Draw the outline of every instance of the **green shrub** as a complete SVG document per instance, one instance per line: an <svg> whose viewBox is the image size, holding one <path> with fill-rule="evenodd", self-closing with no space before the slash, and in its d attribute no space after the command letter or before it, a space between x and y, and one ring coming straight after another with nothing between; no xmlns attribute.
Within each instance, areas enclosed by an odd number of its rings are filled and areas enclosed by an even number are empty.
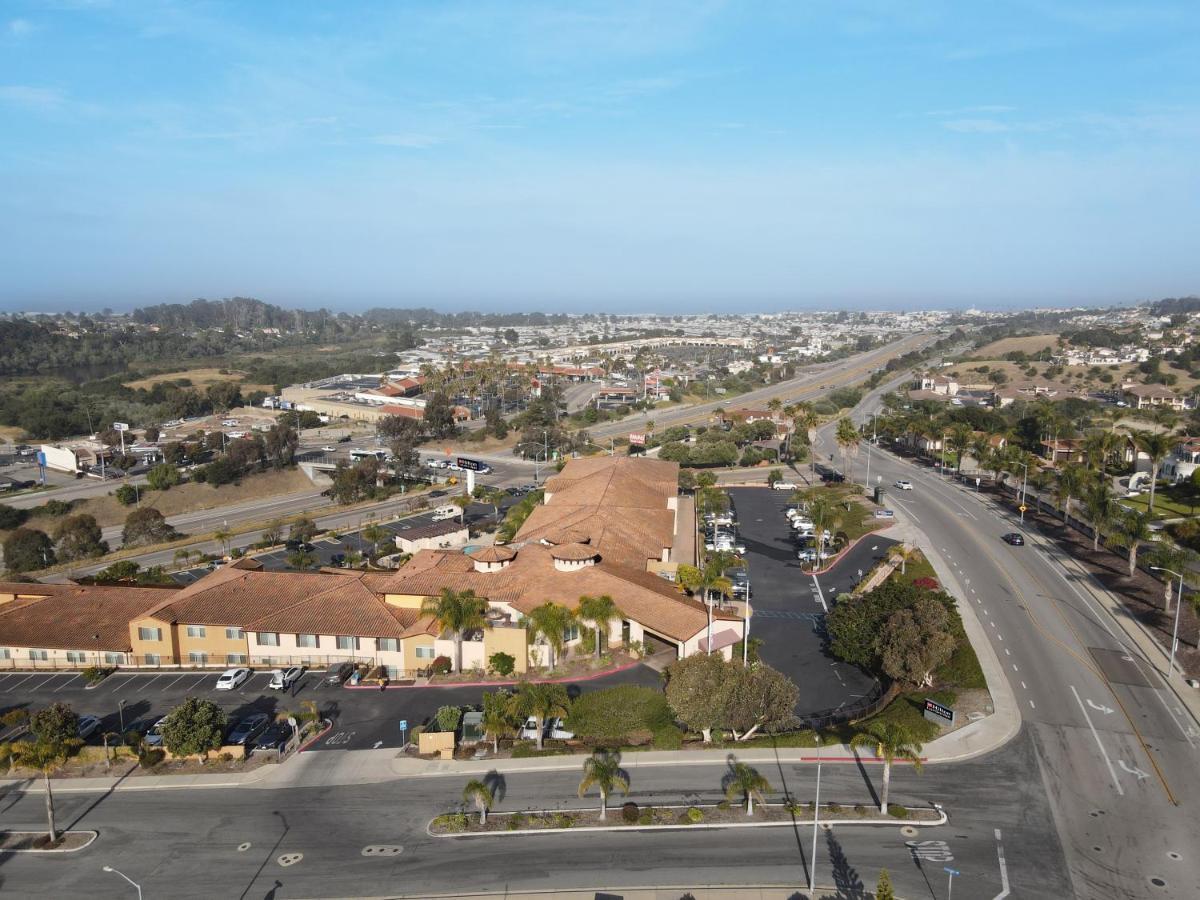
<svg viewBox="0 0 1200 900"><path fill-rule="evenodd" d="M727 800L723 800L718 803L717 808L722 811L728 811L731 807L731 803Z"/></svg>
<svg viewBox="0 0 1200 900"><path fill-rule="evenodd" d="M102 680L108 674L108 670L95 666L90 666L82 670L81 674L84 680L91 684L95 684Z"/></svg>
<svg viewBox="0 0 1200 900"><path fill-rule="evenodd" d="M652 745L656 750L677 750L681 748L683 741L683 733L676 725L672 724L660 728L654 731Z"/></svg>
<svg viewBox="0 0 1200 900"><path fill-rule="evenodd" d="M903 806L895 804L889 804L887 808L888 810L888 814L894 818L903 819L908 817L909 813L908 809Z"/></svg>
<svg viewBox="0 0 1200 900"><path fill-rule="evenodd" d="M567 726L583 741L627 742L637 732L654 734L676 727L663 692L655 689L631 685L620 686L583 693L571 706ZM664 740L671 741L670 737L664 736Z"/></svg>
<svg viewBox="0 0 1200 900"><path fill-rule="evenodd" d="M843 808L839 804L835 803L828 803L826 808L828 813L832 815L837 815L843 813Z"/></svg>
<svg viewBox="0 0 1200 900"><path fill-rule="evenodd" d="M435 818L433 822L434 826L447 832L456 833L466 831L469 823L467 816L463 813L442 814Z"/></svg>
<svg viewBox="0 0 1200 900"><path fill-rule="evenodd" d="M637 803L633 802L627 802L622 805L621 814L625 823L630 824L636 823L639 819L640 811Z"/></svg>
<svg viewBox="0 0 1200 900"><path fill-rule="evenodd" d="M462 712L460 708L456 706L442 706L437 711L436 716L436 720L439 730L443 732L452 732L456 731L462 716Z"/></svg>
<svg viewBox="0 0 1200 900"><path fill-rule="evenodd" d="M686 817L689 822L696 824L702 822L704 818L704 814L702 810L696 807L691 807L686 812Z"/></svg>
<svg viewBox="0 0 1200 900"><path fill-rule="evenodd" d="M146 748L140 753L139 760L139 765L144 769L152 769L161 763L165 758L165 752L159 748Z"/></svg>
<svg viewBox="0 0 1200 900"><path fill-rule="evenodd" d="M554 816L552 827L565 829L570 828L575 824L575 816L565 813L559 813Z"/></svg>
<svg viewBox="0 0 1200 900"><path fill-rule="evenodd" d="M655 813L654 809L651 807L647 807L643 809L638 817L639 824L644 825L650 825L654 823Z"/></svg>
<svg viewBox="0 0 1200 900"><path fill-rule="evenodd" d="M502 652L498 652L491 655L488 660L489 668L496 674L502 676L506 676L510 675L514 672L516 660L512 655Z"/></svg>
<svg viewBox="0 0 1200 900"><path fill-rule="evenodd" d="M516 813L508 817L506 825L507 829L511 831L520 829L525 825L526 821L525 815L521 813Z"/></svg>

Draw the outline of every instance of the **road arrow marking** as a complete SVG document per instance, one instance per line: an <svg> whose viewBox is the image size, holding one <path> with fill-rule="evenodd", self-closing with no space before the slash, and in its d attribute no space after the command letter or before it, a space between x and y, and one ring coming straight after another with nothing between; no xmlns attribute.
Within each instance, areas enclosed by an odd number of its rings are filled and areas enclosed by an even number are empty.
<svg viewBox="0 0 1200 900"><path fill-rule="evenodd" d="M1128 773L1136 776L1139 782L1149 777L1149 773L1146 772L1137 767L1129 767L1124 760L1118 760L1118 763L1123 770Z"/></svg>
<svg viewBox="0 0 1200 900"><path fill-rule="evenodd" d="M378 749L383 745L383 741L381 740L377 740L373 746L373 749Z"/></svg>
<svg viewBox="0 0 1200 900"><path fill-rule="evenodd" d="M1098 705L1089 699L1087 699L1087 705L1094 710L1099 711L1107 715L1111 714L1115 711L1111 708L1103 705Z"/></svg>

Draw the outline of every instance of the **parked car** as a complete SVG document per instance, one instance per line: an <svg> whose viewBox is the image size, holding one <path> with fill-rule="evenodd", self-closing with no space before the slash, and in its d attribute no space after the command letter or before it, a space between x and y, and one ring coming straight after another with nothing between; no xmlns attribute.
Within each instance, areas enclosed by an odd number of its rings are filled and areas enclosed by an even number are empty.
<svg viewBox="0 0 1200 900"><path fill-rule="evenodd" d="M521 740L536 740L538 736L538 730L536 717L531 716L527 718L518 732L517 737Z"/></svg>
<svg viewBox="0 0 1200 900"><path fill-rule="evenodd" d="M282 752L287 746L293 735L292 727L286 722L277 722L261 733L253 742L252 754L261 751L271 751Z"/></svg>
<svg viewBox="0 0 1200 900"><path fill-rule="evenodd" d="M101 719L93 715L84 715L79 718L77 727L79 739L86 741L89 737L97 731L101 724Z"/></svg>
<svg viewBox="0 0 1200 900"><path fill-rule="evenodd" d="M345 682L351 675L354 671L355 667L353 663L347 662L331 663L325 671L322 677L322 683L329 685L339 685Z"/></svg>
<svg viewBox="0 0 1200 900"><path fill-rule="evenodd" d="M233 690L240 686L247 681L251 673L248 668L234 668L226 671L219 676L214 689L224 691Z"/></svg>
<svg viewBox="0 0 1200 900"><path fill-rule="evenodd" d="M913 490L913 486L911 482L907 480L897 480L894 484L895 488L900 490L909 491Z"/></svg>
<svg viewBox="0 0 1200 900"><path fill-rule="evenodd" d="M772 486L774 490L787 490L789 491L797 489L798 485L792 482L780 480L775 482Z"/></svg>
<svg viewBox="0 0 1200 900"><path fill-rule="evenodd" d="M1023 546L1025 542L1023 535L1017 532L1013 532L1003 535L1003 540L1013 546Z"/></svg>
<svg viewBox="0 0 1200 900"><path fill-rule="evenodd" d="M305 673L305 667L297 665L284 669L277 669L273 670L268 686L271 690L287 690Z"/></svg>
<svg viewBox="0 0 1200 900"><path fill-rule="evenodd" d="M351 435L344 435L338 438L338 443L347 443L351 442Z"/></svg>
<svg viewBox="0 0 1200 900"><path fill-rule="evenodd" d="M156 721L143 736L143 743L148 746L153 747L157 747L162 745L163 741L162 729L168 720L169 716L163 716Z"/></svg>
<svg viewBox="0 0 1200 900"><path fill-rule="evenodd" d="M321 451L325 453L331 453L336 452L336 448L330 445L328 445L320 448Z"/></svg>
<svg viewBox="0 0 1200 900"><path fill-rule="evenodd" d="M270 723L270 716L265 713L253 713L239 720L234 722L227 732L226 743L238 746L246 744Z"/></svg>
<svg viewBox="0 0 1200 900"><path fill-rule="evenodd" d="M566 729L564 719L560 717L555 717L548 720L545 725L545 737L550 739L559 740L571 740L575 738L575 733Z"/></svg>

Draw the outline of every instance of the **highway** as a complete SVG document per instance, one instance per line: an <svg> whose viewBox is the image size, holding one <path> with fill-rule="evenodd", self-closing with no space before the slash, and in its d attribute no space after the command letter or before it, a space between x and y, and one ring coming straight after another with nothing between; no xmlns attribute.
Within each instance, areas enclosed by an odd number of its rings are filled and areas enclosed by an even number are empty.
<svg viewBox="0 0 1200 900"><path fill-rule="evenodd" d="M890 491L884 501L923 536L918 543L953 576L952 591L971 605L1004 669L1034 748L1038 766L1023 775L1023 788L1045 791L1064 850L1076 897L1200 897L1200 857L1195 814L1200 795L1195 775L1200 756L1200 726L1159 675L1160 663L1140 652L1106 608L1099 585L1032 531L1025 547L1012 547L999 540L1003 533L1019 529L1019 522L976 492L883 451L872 450L872 484L880 477L885 488L901 477L914 483L913 492ZM830 429L823 429L817 442L820 453L836 452ZM877 395L871 395L855 416L863 422ZM865 470L865 444L854 470L860 476ZM993 756L1006 757L1008 747Z"/></svg>
<svg viewBox="0 0 1200 900"><path fill-rule="evenodd" d="M871 351L810 368L807 374L750 391L735 397L633 414L615 422L601 423L587 428L593 439L621 436L642 427L651 419L657 429L706 419L725 407L763 408L770 399L777 397L788 403L817 399L834 389L862 381L890 359L933 343L937 337L928 333L909 336Z"/></svg>

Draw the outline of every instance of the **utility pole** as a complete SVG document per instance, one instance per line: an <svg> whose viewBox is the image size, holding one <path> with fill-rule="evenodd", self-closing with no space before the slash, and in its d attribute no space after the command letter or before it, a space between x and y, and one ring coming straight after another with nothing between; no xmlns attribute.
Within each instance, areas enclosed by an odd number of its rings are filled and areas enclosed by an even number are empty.
<svg viewBox="0 0 1200 900"><path fill-rule="evenodd" d="M816 732L817 752L817 767L816 794L814 804L812 850L810 861L810 875L809 890L810 896L815 896L815 877L820 795L821 767L821 752L822 746L820 734Z"/></svg>

